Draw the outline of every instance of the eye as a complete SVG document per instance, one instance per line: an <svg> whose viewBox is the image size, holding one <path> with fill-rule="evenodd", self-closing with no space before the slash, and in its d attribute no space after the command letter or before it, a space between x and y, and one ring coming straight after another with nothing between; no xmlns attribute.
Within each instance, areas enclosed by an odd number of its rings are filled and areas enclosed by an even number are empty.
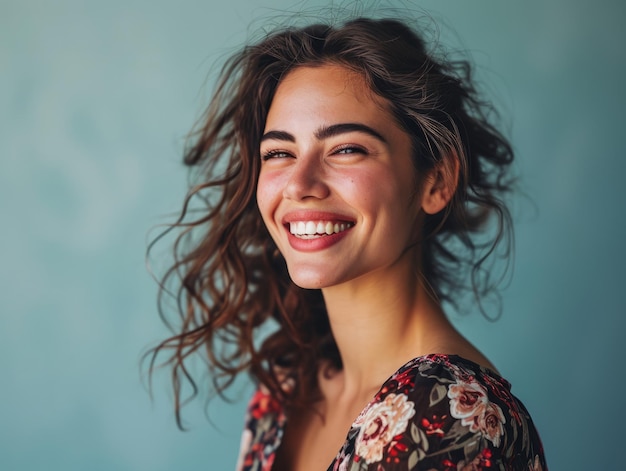
<svg viewBox="0 0 626 471"><path fill-rule="evenodd" d="M264 162L265 161L276 158L287 158L292 157L292 155L286 151L277 149L275 149L262 153L261 154L261 158Z"/></svg>
<svg viewBox="0 0 626 471"><path fill-rule="evenodd" d="M343 145L333 149L332 154L368 154L367 150L363 147L351 144L346 144L348 145Z"/></svg>

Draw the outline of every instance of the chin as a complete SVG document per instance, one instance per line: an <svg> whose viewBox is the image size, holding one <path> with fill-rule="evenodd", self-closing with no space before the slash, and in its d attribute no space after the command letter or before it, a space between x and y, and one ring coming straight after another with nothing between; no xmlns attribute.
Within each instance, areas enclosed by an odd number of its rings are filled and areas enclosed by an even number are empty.
<svg viewBox="0 0 626 471"><path fill-rule="evenodd" d="M290 276L293 283L297 286L304 289L320 289L326 286L321 280L312 280L307 278L297 277Z"/></svg>
<svg viewBox="0 0 626 471"><path fill-rule="evenodd" d="M289 270L289 275L293 283L299 287L305 289L321 289L329 286L335 283L316 271L299 269L294 271Z"/></svg>

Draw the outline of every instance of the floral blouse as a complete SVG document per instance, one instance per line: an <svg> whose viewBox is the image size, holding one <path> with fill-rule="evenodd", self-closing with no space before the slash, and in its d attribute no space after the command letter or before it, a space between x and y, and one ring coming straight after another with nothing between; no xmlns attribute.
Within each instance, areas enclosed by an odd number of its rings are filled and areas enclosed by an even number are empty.
<svg viewBox="0 0 626 471"><path fill-rule="evenodd" d="M520 401L511 394L509 383L495 373L468 360L452 355L433 354L414 359L405 364L386 381L372 400L354 421L340 450L327 471L432 471L436 470L453 471L504 470L547 471L542 445L537 432L527 411ZM259 388L249 404L237 471L270 471L282 438L287 417L280 403L270 396L263 388Z"/></svg>

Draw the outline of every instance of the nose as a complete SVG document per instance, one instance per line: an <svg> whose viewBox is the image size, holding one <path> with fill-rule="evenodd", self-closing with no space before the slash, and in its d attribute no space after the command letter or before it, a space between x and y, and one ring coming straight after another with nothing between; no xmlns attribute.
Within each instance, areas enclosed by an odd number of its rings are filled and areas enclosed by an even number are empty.
<svg viewBox="0 0 626 471"><path fill-rule="evenodd" d="M329 193L329 188L326 181L325 172L319 159L312 156L300 156L291 167L291 172L284 188L283 194L283 198L299 201L310 198L323 199L327 197Z"/></svg>

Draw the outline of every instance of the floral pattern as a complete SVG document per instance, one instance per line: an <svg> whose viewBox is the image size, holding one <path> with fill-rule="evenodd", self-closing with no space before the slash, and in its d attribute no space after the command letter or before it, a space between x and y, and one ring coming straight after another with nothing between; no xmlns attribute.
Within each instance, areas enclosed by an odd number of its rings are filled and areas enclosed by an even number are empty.
<svg viewBox="0 0 626 471"><path fill-rule="evenodd" d="M466 471L496 470L527 471L548 471L540 438L527 411L519 400L511 394L509 383L498 375L470 361L454 355L427 355L412 360L403 366L384 383L374 398L355 420L344 443L327 471L417 471L421 470ZM251 399L242 441L241 455L237 467L237 471L270 471L283 434L286 418L280 403L273 399L262 386Z"/></svg>
<svg viewBox="0 0 626 471"><path fill-rule="evenodd" d="M415 414L414 405L405 395L391 393L380 402L371 404L362 412L353 425L359 428L359 433L356 439L356 453L368 463L374 463L382 460L384 450L389 447L395 437L404 433L411 417Z"/></svg>
<svg viewBox="0 0 626 471"><path fill-rule="evenodd" d="M453 418L461 419L461 424L469 427L470 432L479 432L486 438L492 442L496 447L500 445L500 438L504 433L504 429L505 417L500 407L496 404L489 401L486 388L474 380L473 382L469 383L461 381L449 386L447 394L450 399L450 412Z"/></svg>

